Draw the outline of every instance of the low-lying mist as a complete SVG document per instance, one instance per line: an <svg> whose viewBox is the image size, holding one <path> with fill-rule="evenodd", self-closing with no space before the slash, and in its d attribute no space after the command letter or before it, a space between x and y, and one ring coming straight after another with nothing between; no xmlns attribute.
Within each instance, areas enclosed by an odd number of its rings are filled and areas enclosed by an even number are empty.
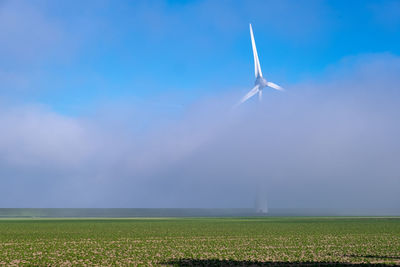
<svg viewBox="0 0 400 267"><path fill-rule="evenodd" d="M76 117L65 116L38 105L1 108L0 113L0 174L2 181L0 200L2 207L253 207L257 191L266 193L270 207L289 208L398 208L400 203L400 115L400 59L396 56L382 54L349 58L327 70L324 74L285 86L287 90L282 93L272 89L264 91L264 100L261 104L254 98L237 108L231 108L246 90L208 96L175 112L164 112L146 107L131 105L127 101L97 108L89 114Z"/></svg>

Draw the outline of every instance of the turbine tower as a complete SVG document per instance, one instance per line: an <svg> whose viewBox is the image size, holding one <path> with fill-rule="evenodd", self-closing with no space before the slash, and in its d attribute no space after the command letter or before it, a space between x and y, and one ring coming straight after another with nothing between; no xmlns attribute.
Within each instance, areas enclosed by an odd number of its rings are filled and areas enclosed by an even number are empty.
<svg viewBox="0 0 400 267"><path fill-rule="evenodd" d="M283 88L276 84L268 81L263 77L261 69L257 51L251 23L250 26L250 32L252 44L253 55L254 57L255 75L256 81L255 79L254 87L240 100L239 105L243 103L253 96L258 93L259 99L260 102L262 99L262 91L264 88L269 87L274 89L283 91Z"/></svg>

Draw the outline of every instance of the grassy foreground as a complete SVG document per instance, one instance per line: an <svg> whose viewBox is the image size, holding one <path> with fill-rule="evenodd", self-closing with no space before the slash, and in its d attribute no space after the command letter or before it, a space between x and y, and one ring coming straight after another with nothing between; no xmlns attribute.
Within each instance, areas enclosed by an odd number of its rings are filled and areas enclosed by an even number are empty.
<svg viewBox="0 0 400 267"><path fill-rule="evenodd" d="M268 218L209 218L107 219L0 219L0 265L38 265L42 266L99 265L171 265L180 266L203 265L263 265L286 266L290 264L298 266L315 266L345 263L345 266L369 264L381 264L400 265L400 218L300 218L296 217L288 218L266 217Z"/></svg>

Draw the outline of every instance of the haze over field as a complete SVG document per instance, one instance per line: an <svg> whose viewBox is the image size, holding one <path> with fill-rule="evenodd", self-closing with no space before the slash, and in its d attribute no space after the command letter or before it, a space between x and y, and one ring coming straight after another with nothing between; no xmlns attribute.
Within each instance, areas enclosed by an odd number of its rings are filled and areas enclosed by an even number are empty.
<svg viewBox="0 0 400 267"><path fill-rule="evenodd" d="M169 1L127 3L110 1L66 2L61 4L50 1L1 1L0 9L0 207L252 207L257 189L266 192L271 207L290 208L349 208L398 209L400 205L400 88L400 27L400 5L398 1L361 1L328 3L317 1L296 2L286 1L237 2L233 3L204 1L182 4ZM264 89L263 104L251 99L235 110L231 108L253 85L253 61L248 26L252 22L263 75L286 88L284 93Z"/></svg>

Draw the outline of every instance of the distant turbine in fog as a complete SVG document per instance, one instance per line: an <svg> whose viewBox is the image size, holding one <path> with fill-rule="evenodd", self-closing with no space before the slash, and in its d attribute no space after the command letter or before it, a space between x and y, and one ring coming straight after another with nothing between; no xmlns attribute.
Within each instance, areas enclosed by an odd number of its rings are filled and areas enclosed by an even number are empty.
<svg viewBox="0 0 400 267"><path fill-rule="evenodd" d="M276 84L271 82L268 82L262 75L262 73L259 60L255 42L252 27L250 23L250 32L252 44L253 53L254 57L255 73L255 86L243 97L239 103L240 104L244 103L247 100L253 96L258 93L259 99L261 102L262 98L262 90L267 87L270 87L277 90L283 90L283 88Z"/></svg>

